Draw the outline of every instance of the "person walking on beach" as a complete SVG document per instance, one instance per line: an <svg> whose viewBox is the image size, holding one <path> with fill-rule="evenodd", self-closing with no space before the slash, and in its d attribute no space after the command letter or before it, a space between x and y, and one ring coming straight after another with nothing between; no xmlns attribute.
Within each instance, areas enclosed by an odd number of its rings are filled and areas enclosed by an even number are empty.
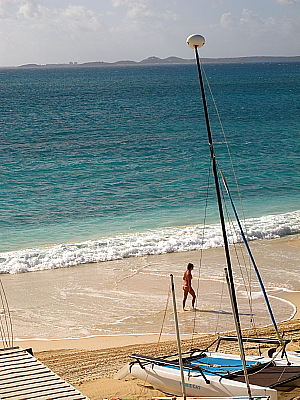
<svg viewBox="0 0 300 400"><path fill-rule="evenodd" d="M192 271L194 267L195 266L191 263L188 263L186 271L184 272L183 279L183 285L182 287L184 292L183 303L183 310L185 310L186 301L189 293L192 297L192 307L193 311L195 309L194 305L195 305L196 296L191 284L192 278Z"/></svg>

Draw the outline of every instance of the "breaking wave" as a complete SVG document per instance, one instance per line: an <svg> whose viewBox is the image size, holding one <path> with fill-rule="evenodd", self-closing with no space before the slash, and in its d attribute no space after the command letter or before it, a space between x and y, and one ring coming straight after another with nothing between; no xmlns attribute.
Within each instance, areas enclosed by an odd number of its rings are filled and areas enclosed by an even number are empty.
<svg viewBox="0 0 300 400"><path fill-rule="evenodd" d="M0 253L0 273L21 273L33 271L70 267L81 264L92 263L149 255L188 251L223 246L222 236L220 226L215 224L204 227L199 225L148 230L141 232L123 234L75 243L67 243ZM246 220L247 233L249 240L270 239L282 237L300 232L300 210L283 214L271 215ZM242 240L234 229L229 236L229 242L231 243Z"/></svg>

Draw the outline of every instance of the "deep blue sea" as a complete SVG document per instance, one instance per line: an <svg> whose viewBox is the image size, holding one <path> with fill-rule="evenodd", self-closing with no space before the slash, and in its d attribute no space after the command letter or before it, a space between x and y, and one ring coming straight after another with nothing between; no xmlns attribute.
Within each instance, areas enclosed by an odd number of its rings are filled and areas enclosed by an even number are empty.
<svg viewBox="0 0 300 400"><path fill-rule="evenodd" d="M215 196L212 189L207 190L208 173L210 166L209 151L196 65L107 67L25 68L0 69L0 163L1 169L0 194L0 272L13 273L64 267L142 255L184 251L221 245ZM272 238L300 232L299 172L300 168L300 63L243 63L237 64L204 64L204 70L211 89L206 87L211 124L218 164L227 177L233 196L238 196L227 150L228 145L239 186L250 239ZM203 244L201 235L205 212L208 235ZM221 119L223 130L219 126L218 115Z"/></svg>

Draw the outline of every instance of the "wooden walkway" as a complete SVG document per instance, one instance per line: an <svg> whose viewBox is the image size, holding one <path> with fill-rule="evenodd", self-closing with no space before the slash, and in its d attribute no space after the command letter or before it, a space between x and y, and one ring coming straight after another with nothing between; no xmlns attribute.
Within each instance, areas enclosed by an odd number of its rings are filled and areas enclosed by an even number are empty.
<svg viewBox="0 0 300 400"><path fill-rule="evenodd" d="M70 385L44 365L33 356L29 352L18 347L6 349L0 349L0 399L19 400L52 400L56 399L63 400L90 400L85 396L80 393L80 392Z"/></svg>

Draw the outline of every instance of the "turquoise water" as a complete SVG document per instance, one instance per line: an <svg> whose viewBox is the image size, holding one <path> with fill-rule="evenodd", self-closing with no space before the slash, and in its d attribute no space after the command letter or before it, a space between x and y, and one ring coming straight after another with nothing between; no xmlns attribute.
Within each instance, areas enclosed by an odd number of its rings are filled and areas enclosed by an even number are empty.
<svg viewBox="0 0 300 400"><path fill-rule="evenodd" d="M196 65L170 65L166 66L141 66L137 67L0 69L1 112L1 172L0 271L13 273L55 268L149 254L157 254L197 249L203 245L201 234L206 201L209 154ZM243 200L250 239L271 238L300 232L299 181L299 132L300 120L299 83L300 71L298 63L258 63L254 64L217 64L205 65L205 70L225 132ZM223 135L207 88L209 110L218 161L227 178L235 197L234 181ZM207 223L208 233L204 246L212 247L221 245L214 194L212 188L208 193Z"/></svg>

